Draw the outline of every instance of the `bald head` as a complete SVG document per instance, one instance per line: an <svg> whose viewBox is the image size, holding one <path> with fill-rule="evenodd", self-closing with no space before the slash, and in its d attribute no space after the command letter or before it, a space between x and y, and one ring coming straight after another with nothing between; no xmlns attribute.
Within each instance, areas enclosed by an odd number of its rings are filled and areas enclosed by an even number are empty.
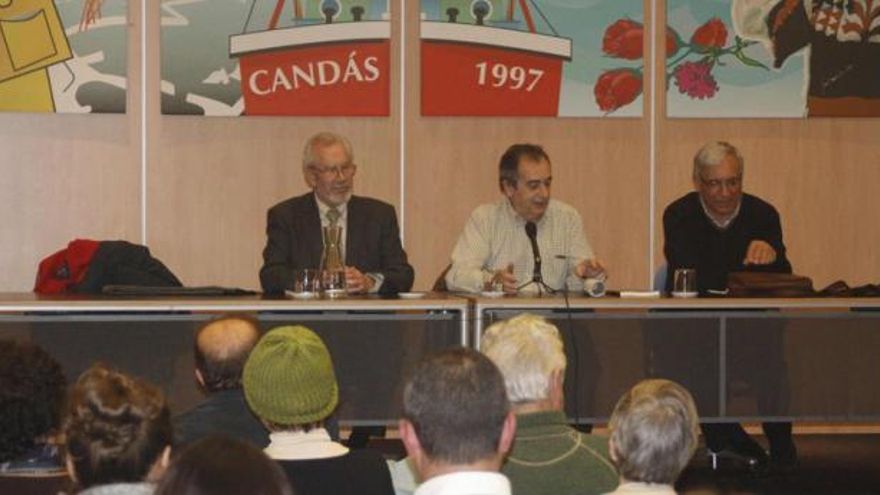
<svg viewBox="0 0 880 495"><path fill-rule="evenodd" d="M243 367L251 351L259 339L260 335L258 323L251 317L240 315L232 315L213 320L200 328L196 335L194 349L195 363L205 388L210 392L240 387Z"/></svg>

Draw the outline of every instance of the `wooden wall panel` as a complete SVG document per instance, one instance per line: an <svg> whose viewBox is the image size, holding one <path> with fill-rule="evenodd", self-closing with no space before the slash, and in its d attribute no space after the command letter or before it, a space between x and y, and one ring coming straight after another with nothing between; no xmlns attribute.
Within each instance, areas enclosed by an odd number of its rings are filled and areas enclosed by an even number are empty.
<svg viewBox="0 0 880 495"><path fill-rule="evenodd" d="M352 120L348 122L276 118L260 119L206 119L205 118L162 117L161 152L150 167L149 182L148 226L150 243L186 283L195 285L218 284L259 288L258 272L262 263L261 252L265 244L266 210L283 199L308 191L301 173L302 142L311 134L326 129L345 134L352 141L359 166L355 180L355 193L376 197L395 204L399 193L398 169L394 145L396 137L388 121Z"/></svg>
<svg viewBox="0 0 880 495"><path fill-rule="evenodd" d="M657 164L658 187L656 217L659 227L664 206L693 187L690 179L693 154L705 142L718 139L727 140L740 149L745 161L745 190L771 202L780 212L786 244L795 272L814 278L815 287L820 288L837 279L843 279L852 284L876 283L880 278L880 224L877 213L880 209L880 195L876 193L880 180L880 122L874 120L815 119L804 121L736 120L720 121L678 120L665 122L662 128ZM654 258L662 261L662 229L658 228Z"/></svg>
<svg viewBox="0 0 880 495"><path fill-rule="evenodd" d="M73 238L122 239L140 242L140 114L139 110L140 76L139 10L130 13L133 23L130 27L128 42L129 74L128 113L124 115L53 115L0 112L0 197L3 205L0 214L0 291L28 291L32 289L39 259L65 246Z"/></svg>

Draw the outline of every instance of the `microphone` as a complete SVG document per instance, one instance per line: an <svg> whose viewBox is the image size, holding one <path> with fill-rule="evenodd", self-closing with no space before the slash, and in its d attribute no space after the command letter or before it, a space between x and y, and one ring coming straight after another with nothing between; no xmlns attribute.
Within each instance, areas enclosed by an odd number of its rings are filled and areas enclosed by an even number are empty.
<svg viewBox="0 0 880 495"><path fill-rule="evenodd" d="M525 223L525 229L526 233L529 238L534 258L534 262L533 281L540 285L543 284L543 280L541 271L542 262L536 237L537 235L537 225L533 222L530 221Z"/></svg>

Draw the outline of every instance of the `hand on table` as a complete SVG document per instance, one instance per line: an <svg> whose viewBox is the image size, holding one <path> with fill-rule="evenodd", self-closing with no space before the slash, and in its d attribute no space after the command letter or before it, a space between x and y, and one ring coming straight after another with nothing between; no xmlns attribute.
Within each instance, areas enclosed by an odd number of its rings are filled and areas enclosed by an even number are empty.
<svg viewBox="0 0 880 495"><path fill-rule="evenodd" d="M766 265L775 262L777 254L773 247L768 243L761 240L752 240L747 249L746 255L743 261L743 265Z"/></svg>
<svg viewBox="0 0 880 495"><path fill-rule="evenodd" d="M510 294L516 294L517 290L517 280L513 273L513 263L509 263L504 269L497 270L490 282L489 290L494 290L494 286L499 283L501 283L503 292Z"/></svg>
<svg viewBox="0 0 880 495"><path fill-rule="evenodd" d="M346 266L345 270L346 284L346 291L349 293L357 294L369 292L375 282L373 278L363 273L356 268L351 266Z"/></svg>
<svg viewBox="0 0 880 495"><path fill-rule="evenodd" d="M607 277L607 273L603 265L596 258L592 258L583 261L575 267L574 272L577 276L584 279L589 278L594 278Z"/></svg>

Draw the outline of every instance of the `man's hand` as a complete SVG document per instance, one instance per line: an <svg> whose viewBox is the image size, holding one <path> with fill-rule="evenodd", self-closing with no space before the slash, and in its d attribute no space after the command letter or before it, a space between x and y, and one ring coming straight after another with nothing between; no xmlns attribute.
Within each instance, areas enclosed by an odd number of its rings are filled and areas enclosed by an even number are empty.
<svg viewBox="0 0 880 495"><path fill-rule="evenodd" d="M766 265L775 262L777 254L773 247L765 241L759 240L752 240L747 249L746 255L743 261L743 265Z"/></svg>
<svg viewBox="0 0 880 495"><path fill-rule="evenodd" d="M501 283L503 292L510 294L516 294L517 290L517 280L513 273L513 263L509 263L504 269L497 270L490 282L492 286L496 285L497 283ZM494 290L491 286L489 289Z"/></svg>
<svg viewBox="0 0 880 495"><path fill-rule="evenodd" d="M346 284L346 289L348 293L358 294L369 292L375 282L373 278L361 272L357 268L350 266L346 266L345 270Z"/></svg>
<svg viewBox="0 0 880 495"><path fill-rule="evenodd" d="M585 260L580 263L575 267L574 272L577 276L583 279L590 278L597 278L603 275L607 277L607 273L604 267L598 260L593 258Z"/></svg>

